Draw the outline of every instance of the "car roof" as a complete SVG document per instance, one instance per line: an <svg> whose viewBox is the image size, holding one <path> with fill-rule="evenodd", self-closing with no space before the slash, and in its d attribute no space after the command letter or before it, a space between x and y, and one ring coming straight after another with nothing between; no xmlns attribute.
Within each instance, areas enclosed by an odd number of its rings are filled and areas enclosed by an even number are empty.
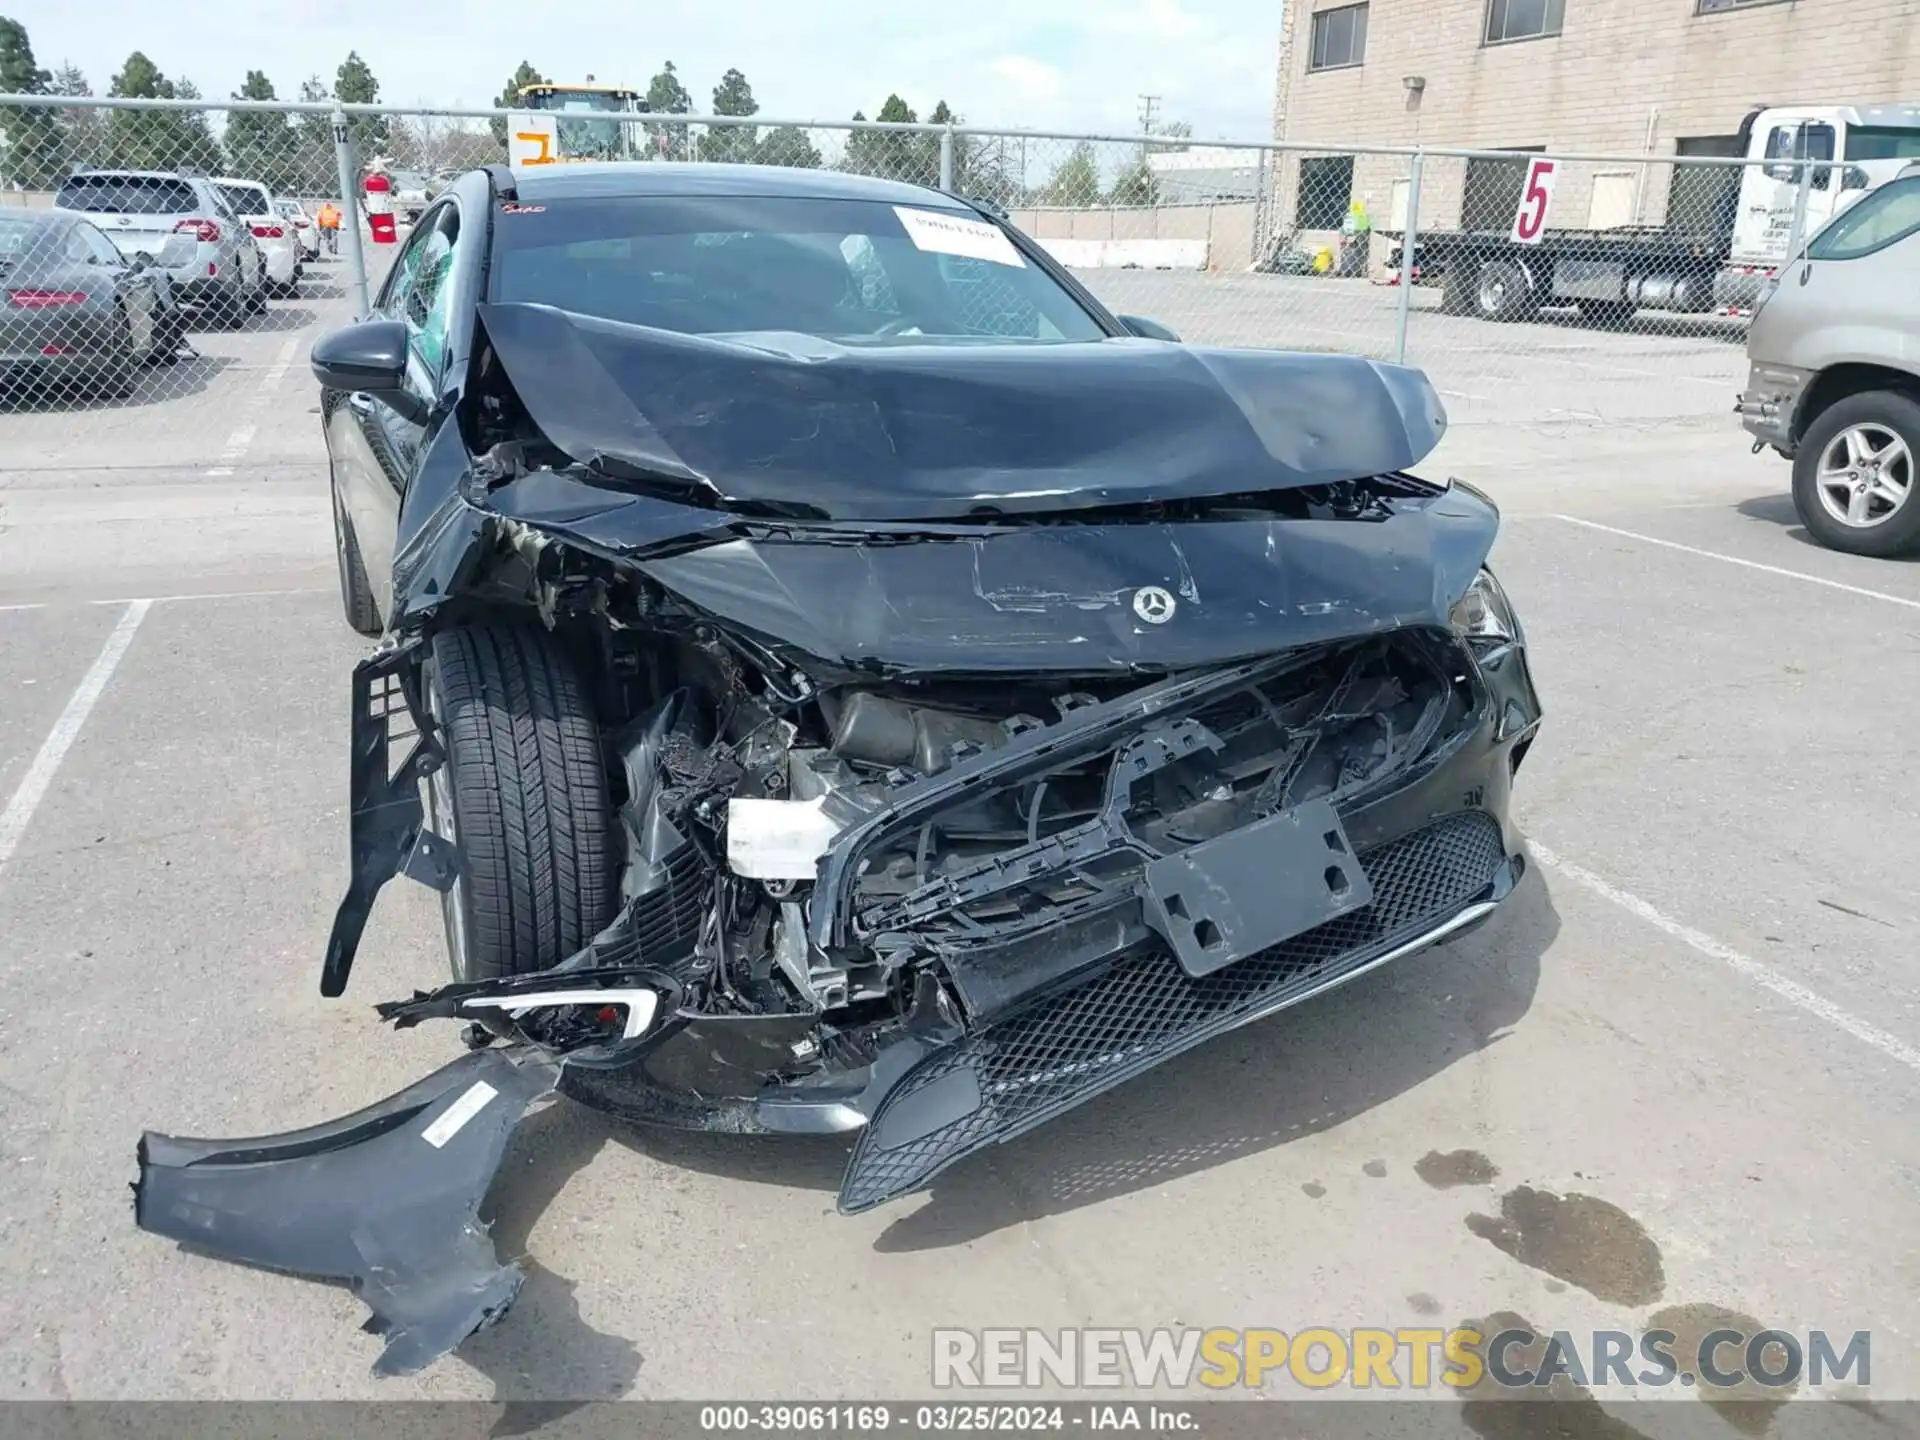
<svg viewBox="0 0 1920 1440"><path fill-rule="evenodd" d="M670 196L772 197L869 200L966 211L967 207L950 195L924 186L827 170L751 165L650 162L592 162L517 169L514 174L520 201L543 202L570 198L614 198Z"/></svg>
<svg viewBox="0 0 1920 1440"><path fill-rule="evenodd" d="M179 171L106 168L81 168L62 178L62 183L68 180L106 178L148 178L177 180L189 183L207 178L200 175L191 175Z"/></svg>

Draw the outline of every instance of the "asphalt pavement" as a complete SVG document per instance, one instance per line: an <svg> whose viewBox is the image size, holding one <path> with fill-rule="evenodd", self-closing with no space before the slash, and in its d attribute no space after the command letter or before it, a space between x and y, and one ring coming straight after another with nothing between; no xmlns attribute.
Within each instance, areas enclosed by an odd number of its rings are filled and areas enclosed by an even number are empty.
<svg viewBox="0 0 1920 1440"><path fill-rule="evenodd" d="M1435 380L1480 395L1431 467L1490 489L1508 518L1492 560L1526 624L1548 720L1519 777L1517 809L1540 863L1489 927L1197 1051L937 1180L931 1191L852 1219L833 1213L843 1145L634 1131L560 1103L522 1125L494 1193L495 1239L531 1276L508 1318L420 1377L375 1383L363 1309L345 1289L221 1265L134 1230L128 1192L139 1130L242 1136L326 1119L387 1094L456 1052L451 1026L386 1033L370 1006L445 975L433 896L398 882L381 899L346 1000L318 996L318 961L346 872L346 677L362 646L339 616L309 343L348 310L336 265L318 266L304 296L237 330L196 334L186 391L93 410L0 410L0 1102L0 1378L9 1397L817 1397L930 1394L933 1327L1424 1326L1512 1311L1543 1328L1642 1328L1658 1317L1720 1313L1790 1330L1872 1331L1872 1407L1818 1400L1821 1434L1895 1434L1887 1401L1920 1399L1919 1141L1901 1117L1920 1095L1919 801L1903 754L1920 701L1920 564L1857 560L1813 547L1792 517L1784 463L1751 455L1728 411L1738 344L1648 330L1617 336L1419 316L1461 330ZM1105 276L1179 328L1280 345L1349 321L1258 283L1133 275ZM1577 414L1527 377L1604 387L1619 423ZM1672 1406L1622 1406L1607 1392L1609 1435L1660 1434ZM1388 292L1349 290L1370 328Z"/></svg>

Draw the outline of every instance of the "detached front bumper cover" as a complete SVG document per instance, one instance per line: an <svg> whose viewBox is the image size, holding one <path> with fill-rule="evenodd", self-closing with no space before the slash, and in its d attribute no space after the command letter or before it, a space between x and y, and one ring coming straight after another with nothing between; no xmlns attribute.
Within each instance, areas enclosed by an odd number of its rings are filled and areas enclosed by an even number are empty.
<svg viewBox="0 0 1920 1440"><path fill-rule="evenodd" d="M415 1373L506 1312L524 1281L517 1264L501 1265L477 1211L500 1164L507 1141L530 1104L554 1090L561 1065L526 1046L469 1053L383 1101L344 1118L299 1131L255 1139L209 1140L145 1133L139 1144L135 1207L139 1227L225 1259L316 1277L347 1280L372 1313L367 1328L387 1340L373 1373L386 1376Z"/></svg>
<svg viewBox="0 0 1920 1440"><path fill-rule="evenodd" d="M455 985L378 1007L383 1018L404 1029L428 1018L469 1018L511 1042L467 1054L384 1100L338 1120L278 1135L228 1140L193 1139L146 1132L139 1143L135 1209L137 1226L220 1258L315 1277L347 1280L372 1313L368 1329L387 1338L373 1372L385 1376L415 1373L506 1313L524 1280L516 1263L501 1263L477 1214L502 1161L509 1137L532 1104L556 1090L564 1064L615 1062L645 1046L655 1021L678 1007L680 992L670 978L632 967L601 967Z"/></svg>

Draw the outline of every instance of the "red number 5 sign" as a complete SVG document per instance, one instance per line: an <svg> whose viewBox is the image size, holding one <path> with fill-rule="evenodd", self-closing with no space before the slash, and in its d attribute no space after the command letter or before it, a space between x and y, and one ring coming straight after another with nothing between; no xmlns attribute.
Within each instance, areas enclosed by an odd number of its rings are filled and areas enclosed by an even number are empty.
<svg viewBox="0 0 1920 1440"><path fill-rule="evenodd" d="M1543 235L1557 169L1557 160L1536 156L1528 164L1522 191L1510 234L1510 240L1516 244L1538 244Z"/></svg>

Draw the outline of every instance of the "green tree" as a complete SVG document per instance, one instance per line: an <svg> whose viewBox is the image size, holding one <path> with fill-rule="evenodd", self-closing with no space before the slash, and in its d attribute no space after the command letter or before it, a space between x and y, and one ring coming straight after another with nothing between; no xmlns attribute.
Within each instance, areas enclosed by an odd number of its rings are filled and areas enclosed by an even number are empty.
<svg viewBox="0 0 1920 1440"><path fill-rule="evenodd" d="M108 163L125 168L148 169L196 168L210 173L223 168L220 147L212 135L205 111L132 109L112 111L107 136ZM169 100L201 98L189 81L176 85L143 53L135 50L111 81L108 93L114 97Z"/></svg>
<svg viewBox="0 0 1920 1440"><path fill-rule="evenodd" d="M90 108L59 111L57 116L62 168L75 164L98 163L107 150L108 116L106 112ZM48 93L62 96L91 97L94 92L84 73L71 63L64 63L54 71Z"/></svg>
<svg viewBox="0 0 1920 1440"><path fill-rule="evenodd" d="M344 104L376 104L379 100L379 84L364 60L351 50L336 72L332 98ZM358 115L349 118L348 131L356 160L363 169L375 157L383 154L390 143L389 124L385 116Z"/></svg>
<svg viewBox="0 0 1920 1440"><path fill-rule="evenodd" d="M520 108L520 91L530 85L548 83L548 78L523 58L494 103L500 108L509 109ZM496 144L504 148L507 143L507 120L496 117L489 122Z"/></svg>
<svg viewBox="0 0 1920 1440"><path fill-rule="evenodd" d="M856 130L849 133L841 168L852 173L895 178L908 178L916 172L916 159L911 152L913 143L921 137L893 132L870 130ZM912 123L916 118L914 111L898 94L890 94L874 118L881 123ZM857 110L852 118L856 121L864 121L864 115Z"/></svg>
<svg viewBox="0 0 1920 1440"><path fill-rule="evenodd" d="M1157 178L1143 154L1130 163L1117 177L1108 198L1110 204L1119 207L1149 207L1158 204Z"/></svg>
<svg viewBox="0 0 1920 1440"><path fill-rule="evenodd" d="M673 62L667 61L650 82L646 95L649 111L654 114L688 114L692 107L691 96L679 79ZM683 124L654 122L647 125L648 136L658 158L669 160L685 160L688 155L688 127Z"/></svg>
<svg viewBox="0 0 1920 1440"><path fill-rule="evenodd" d="M1091 143L1082 140L1076 144L1062 162L1042 192L1041 203L1056 207L1086 207L1099 202L1101 191L1097 161Z"/></svg>
<svg viewBox="0 0 1920 1440"><path fill-rule="evenodd" d="M275 192L296 192L302 167L299 162L299 140L287 115L281 111L230 111L224 137L228 160L237 176L259 180ZM273 101L278 98L271 82L263 72L250 69L234 100Z"/></svg>
<svg viewBox="0 0 1920 1440"><path fill-rule="evenodd" d="M39 107L0 106L0 186L18 185L23 188L44 188L65 165L65 150L56 113ZM0 15L0 93L48 94L53 75L38 66L24 25Z"/></svg>
<svg viewBox="0 0 1920 1440"><path fill-rule="evenodd" d="M302 112L292 120L297 156L297 183L291 187L297 194L310 197L336 197L339 188L337 163L329 113ZM299 100L308 104L329 102L334 98L318 74L310 76L300 84Z"/></svg>
<svg viewBox="0 0 1920 1440"><path fill-rule="evenodd" d="M776 166L817 169L822 165L822 156L804 129L794 126L781 126L769 130L761 140L755 158L757 163Z"/></svg>
<svg viewBox="0 0 1920 1440"><path fill-rule="evenodd" d="M700 159L720 163L751 163L756 157L759 135L758 126L708 126L700 147ZM712 92L712 113L721 116L753 116L760 108L746 77L736 68L729 68Z"/></svg>

